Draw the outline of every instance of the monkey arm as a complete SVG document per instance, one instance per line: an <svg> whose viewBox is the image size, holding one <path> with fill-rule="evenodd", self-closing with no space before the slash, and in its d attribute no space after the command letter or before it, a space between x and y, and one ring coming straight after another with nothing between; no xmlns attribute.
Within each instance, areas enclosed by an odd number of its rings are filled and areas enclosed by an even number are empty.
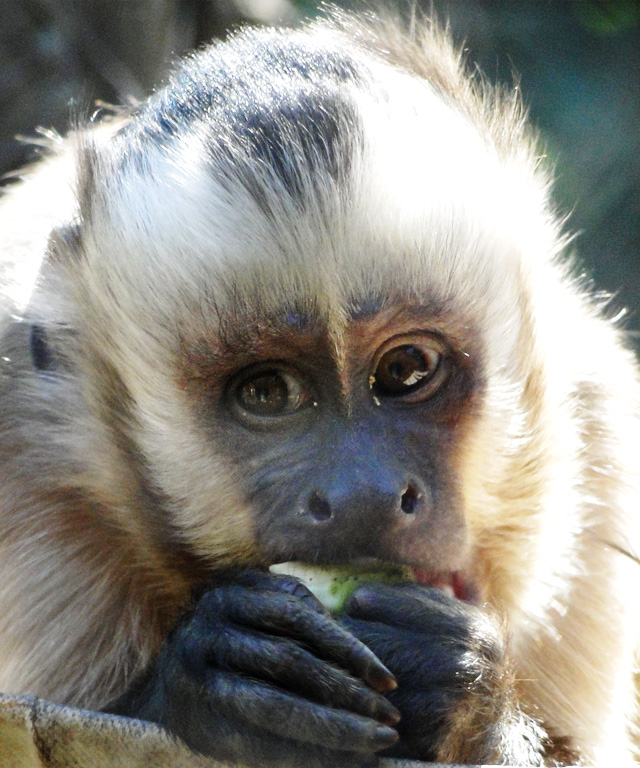
<svg viewBox="0 0 640 768"><path fill-rule="evenodd" d="M398 736L393 728L399 716L394 706L377 691L388 691L396 682L371 651L329 616L306 588L292 578L247 571L203 593L192 612L182 619L165 643L154 667L106 711L143 718L162 724L196 750L220 759L249 760L252 765L277 766L374 765L376 751L391 745Z"/></svg>

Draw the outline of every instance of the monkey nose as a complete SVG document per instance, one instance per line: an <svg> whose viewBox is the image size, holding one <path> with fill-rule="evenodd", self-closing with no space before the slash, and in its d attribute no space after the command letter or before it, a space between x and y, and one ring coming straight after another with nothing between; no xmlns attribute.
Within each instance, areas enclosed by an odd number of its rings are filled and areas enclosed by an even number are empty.
<svg viewBox="0 0 640 768"><path fill-rule="evenodd" d="M314 524L332 524L347 525L353 524L374 525L396 523L399 518L408 523L422 512L425 506L424 495L417 483L409 481L396 490L378 488L360 489L356 488L343 492L316 489L310 493L304 504L304 512Z"/></svg>

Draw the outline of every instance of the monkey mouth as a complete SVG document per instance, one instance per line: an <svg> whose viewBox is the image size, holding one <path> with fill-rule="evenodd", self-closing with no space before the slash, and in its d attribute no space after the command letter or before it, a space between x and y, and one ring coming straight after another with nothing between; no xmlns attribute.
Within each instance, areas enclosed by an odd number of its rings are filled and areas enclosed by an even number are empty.
<svg viewBox="0 0 640 768"><path fill-rule="evenodd" d="M331 582L350 582L352 590L355 583L379 580L391 584L413 583L437 589L450 598L473 604L479 603L479 593L473 582L463 571L435 572L416 566L381 561L374 558L360 558L347 563L326 565L318 564L313 565L297 561L290 561L273 565L268 569L272 572L297 577L318 596L326 590L333 591L333 587L326 587Z"/></svg>
<svg viewBox="0 0 640 768"><path fill-rule="evenodd" d="M469 574L461 570L443 571L433 571L417 566L379 560L375 558L359 558L349 563L356 568L365 568L373 572L378 568L383 570L387 568L397 568L407 573L408 581L412 581L422 585L438 589L449 597L468 603L479 604L479 591Z"/></svg>
<svg viewBox="0 0 640 768"><path fill-rule="evenodd" d="M457 571L446 574L434 574L416 567L410 569L414 579L418 583L436 588L440 590L450 597L455 598L464 602L475 604L479 602L479 596L477 588L469 577L461 571Z"/></svg>

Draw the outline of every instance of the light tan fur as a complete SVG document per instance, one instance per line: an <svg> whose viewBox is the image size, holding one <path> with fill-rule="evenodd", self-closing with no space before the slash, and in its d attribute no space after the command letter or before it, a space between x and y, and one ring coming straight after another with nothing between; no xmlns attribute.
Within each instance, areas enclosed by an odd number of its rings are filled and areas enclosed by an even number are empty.
<svg viewBox="0 0 640 768"><path fill-rule="evenodd" d="M444 33L421 21L410 36L393 23L344 19L295 33L346 46L379 90L345 83L365 130L361 150L349 159L352 197L345 201L334 179L301 179L320 203L302 210L288 200L265 169L251 169L270 206L270 216L235 178L220 184L205 163L202 133L191 125L165 147L149 146L145 168L117 165L115 126L78 132L4 198L0 214L0 689L97 709L120 692L148 664L196 583L214 568L261 562L250 504L238 490L239 469L230 457L216 453L191 404L194 361L204 342L204 360L220 360L227 327L251 327L290 301L322 307L347 399L352 349L362 342L348 326L349 297L384 293L438 308L423 323L484 365L484 388L461 428L454 457L468 531L463 558L486 603L505 623L513 666L511 693L550 736L564 737L586 763L631 765L635 751L636 695L634 680L640 613L640 439L638 374L621 332L609 322L563 263L567 240L549 199L549 183L517 98L469 77ZM34 372L28 349L28 329L33 322L45 326L70 363L60 372ZM469 728L481 728L476 711L459 712L441 757L460 760Z"/></svg>

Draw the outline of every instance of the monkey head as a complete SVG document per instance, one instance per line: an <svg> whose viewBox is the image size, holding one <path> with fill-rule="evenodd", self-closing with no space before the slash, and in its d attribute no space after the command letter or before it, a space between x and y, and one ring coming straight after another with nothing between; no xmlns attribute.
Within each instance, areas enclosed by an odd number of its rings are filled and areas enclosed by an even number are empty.
<svg viewBox="0 0 640 768"><path fill-rule="evenodd" d="M55 236L49 269L61 273L74 339L66 353L89 408L84 424L101 465L94 470L97 497L108 498L115 484L132 492L128 504L143 505L162 531L157 544L204 563L345 562L370 558L415 566L427 581L454 584L461 595L474 592L483 529L512 523L500 513L502 488L518 463L536 462L527 437L528 395L539 373L530 295L544 286L559 239L552 217L546 214L546 182L522 147L523 131L515 105L501 105L494 125L481 122L476 94L461 80L458 103L402 65L363 48L346 51L337 28L314 35L246 32L232 42L197 54L132 120L103 142L96 136L84 145L78 222ZM132 468L130 482L121 482L122 465Z"/></svg>

